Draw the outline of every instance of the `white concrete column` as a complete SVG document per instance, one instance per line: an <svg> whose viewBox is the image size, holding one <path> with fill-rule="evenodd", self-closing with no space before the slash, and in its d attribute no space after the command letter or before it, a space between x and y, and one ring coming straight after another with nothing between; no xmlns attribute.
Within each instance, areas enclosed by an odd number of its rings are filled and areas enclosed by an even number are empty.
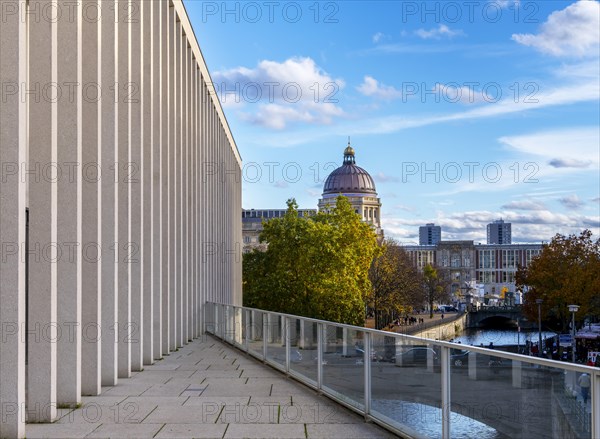
<svg viewBox="0 0 600 439"><path fill-rule="evenodd" d="M118 142L117 146L118 168L118 306L118 377L123 378L131 377L131 294L130 273L131 265L129 260L132 249L130 238L129 216L130 212L130 174L132 170L129 131L129 94L131 90L129 83L129 25L127 17L130 12L129 7L129 0L118 0L117 9L118 13L117 38L118 65L117 69L118 109Z"/></svg>
<svg viewBox="0 0 600 439"><path fill-rule="evenodd" d="M142 153L142 102L144 98L144 91L142 87L141 62L141 21L142 21L140 0L127 0L129 11L127 20L129 45L128 58L128 73L127 100L129 115L129 125L128 138L130 161L128 165L127 177L129 205L129 216L128 220L129 234L126 257L129 269L130 316L131 320L128 340L131 352L131 371L139 371L143 369L143 336L144 332L143 311L144 306L142 293L143 283L142 279L144 260L144 248L141 233L145 226L146 218L142 215L144 191L144 163Z"/></svg>
<svg viewBox="0 0 600 439"><path fill-rule="evenodd" d="M199 245L200 290L200 300L203 306L208 299L207 292L207 277L205 252L207 239L207 195L206 172L207 161L206 138L206 101L207 91L205 83L201 73L199 74L200 82L199 86L200 90L199 100L200 108L199 129L200 133L199 158L199 171L198 175L200 191L200 208L201 206L199 221L200 228ZM205 315L205 310L202 314Z"/></svg>
<svg viewBox="0 0 600 439"><path fill-rule="evenodd" d="M0 67L0 82L6 87L12 86L12 93L6 93L4 102L0 107L0 156L2 184L0 184L0 244L4 259L0 265L0 323L4 338L0 344L0 405L3 414L0 418L0 437L21 438L25 437L25 285L25 257L24 252L26 213L26 187L21 165L26 163L26 116L26 106L19 92L19 85L24 82L26 75L27 56L26 47L26 24L21 19L25 10L25 0L3 2L5 8L0 26L0 52L2 59Z"/></svg>
<svg viewBox="0 0 600 439"><path fill-rule="evenodd" d="M301 349L305 349L306 347L305 323L305 322L302 318L299 321L299 330L298 343L298 347Z"/></svg>
<svg viewBox="0 0 600 439"><path fill-rule="evenodd" d="M234 324L234 328L235 337L234 342L241 345L243 341L243 336L242 338L243 330L243 321L242 316L243 310L240 308L235 308L234 313L235 311Z"/></svg>
<svg viewBox="0 0 600 439"><path fill-rule="evenodd" d="M179 62L179 78L181 90L180 113L180 132L181 136L180 147L181 155L180 170L181 184L180 196L181 228L180 232L181 252L181 300L182 345L188 343L189 338L188 329L189 316L188 312L189 306L189 266L188 251L189 247L188 220L188 169L189 157L188 108L189 90L187 74L187 41L186 36L181 34L179 30L178 34L180 37L178 44L180 57Z"/></svg>
<svg viewBox="0 0 600 439"><path fill-rule="evenodd" d="M198 82L198 122L197 120L198 138L197 178L198 194L198 227L197 250L198 260L197 264L198 268L198 305L200 320L199 324L200 334L203 334L205 322L205 313L204 309L206 297L205 296L205 277L203 255L203 250L206 220L205 222L205 207L204 203L205 197L204 190L205 192L204 175L203 173L204 169L203 162L205 153L204 148L204 111L205 113L203 101L204 101L205 85L199 68L197 72Z"/></svg>
<svg viewBox="0 0 600 439"><path fill-rule="evenodd" d="M168 58L167 63L169 71L169 108L168 112L169 120L169 234L169 271L170 303L169 307L170 317L170 331L169 348L172 352L177 349L179 337L178 332L178 320L177 316L178 304L177 286L178 276L177 251L180 245L177 238L178 218L176 201L178 197L176 182L178 178L176 173L177 155L177 128L175 123L177 110L175 64L176 66L175 23L176 18L174 9L171 5L168 10Z"/></svg>
<svg viewBox="0 0 600 439"><path fill-rule="evenodd" d="M427 368L428 372L433 372L434 370L434 360L433 353L430 351L432 350L427 350Z"/></svg>
<svg viewBox="0 0 600 439"><path fill-rule="evenodd" d="M101 269L102 283L102 330L101 349L102 365L101 369L102 385L114 386L117 382L118 348L117 340L118 314L118 256L118 191L117 124L118 108L117 103L118 91L115 87L117 76L118 54L115 50L116 26L116 1L101 2L100 41L101 65L99 69L99 82L102 95L99 104L101 122L101 132L100 141L102 168L101 184L102 190L101 231L102 264Z"/></svg>
<svg viewBox="0 0 600 439"><path fill-rule="evenodd" d="M191 276L190 280L191 302L190 310L191 316L190 323L191 339L198 337L197 328L198 315L197 310L197 260L196 256L197 240L197 201L196 203L197 188L196 184L197 178L196 165L197 155L196 118L197 114L196 101L197 94L196 71L196 60L191 56L189 68L190 70L190 128L191 132L190 145L190 152L191 156L190 163L190 206L191 206L189 219L190 223L190 241L191 245L190 250L190 256Z"/></svg>
<svg viewBox="0 0 600 439"><path fill-rule="evenodd" d="M512 372L512 386L516 388L521 388L522 384L522 362L520 361L514 361L513 359L511 368Z"/></svg>
<svg viewBox="0 0 600 439"><path fill-rule="evenodd" d="M61 254L58 260L57 273L57 313L59 333L57 348L57 403L62 406L77 406L81 401L81 203L81 173L78 167L82 158L81 129L81 105L82 95L79 89L74 95L62 94L57 105L57 162L62 175L58 180L57 195L57 236ZM74 16L62 16L57 25L57 84L81 84L81 74L80 63L82 44L80 29L82 17L81 5L77 4L73 6ZM65 11L68 6L68 0L60 0L58 6Z"/></svg>
<svg viewBox="0 0 600 439"><path fill-rule="evenodd" d="M474 352L469 352L468 355L468 375L469 379L474 380L478 379L477 378L477 356L478 354Z"/></svg>
<svg viewBox="0 0 600 439"><path fill-rule="evenodd" d="M177 305L176 309L177 333L176 342L178 347L182 347L185 343L185 324L184 309L185 305L184 301L185 293L185 260L183 256L185 252L184 233L185 224L184 219L185 218L183 201L184 197L183 155L185 138L183 121L184 119L183 110L184 112L183 73L182 66L183 66L182 35L181 23L177 14L175 14L174 32L175 70L176 103L175 106L176 119L175 123L176 137L175 146L176 168L175 167L176 179L176 232L177 248L175 261Z"/></svg>
<svg viewBox="0 0 600 439"><path fill-rule="evenodd" d="M170 274L171 240L171 228L170 223L172 215L171 204L171 167L170 163L171 133L172 128L170 124L172 113L169 111L171 107L171 94L170 79L172 75L170 65L170 56L169 7L168 2L157 2L160 14L160 51L161 79L160 92L161 134L161 173L160 177L161 183L161 293L162 315L162 341L161 350L163 355L168 355L172 344L171 320L171 278Z"/></svg>
<svg viewBox="0 0 600 439"><path fill-rule="evenodd" d="M345 357L350 356L348 355L349 349L349 345L350 341L347 327L343 327L342 334L343 332L343 341L342 352L342 356Z"/></svg>
<svg viewBox="0 0 600 439"><path fill-rule="evenodd" d="M200 289L199 298L202 309L200 315L205 316L206 314L204 309L207 298L206 292L207 288L206 264L205 257L206 233L207 224L206 217L206 174L205 176L207 154L206 149L206 125L205 121L206 109L206 86L201 72L198 72L199 84L199 118L198 123L199 135L198 174L197 174L199 190L199 229L198 246L199 287ZM204 319L202 325L207 324Z"/></svg>
<svg viewBox="0 0 600 439"><path fill-rule="evenodd" d="M194 241L194 233L193 211L194 207L193 198L193 187L192 183L193 179L192 168L194 158L193 149L193 95L192 72L192 52L186 39L185 48L187 54L186 69L187 91L187 129L188 137L187 144L188 158L186 163L187 169L186 173L187 195L187 250L188 284L187 288L188 302L187 314L188 318L187 337L190 342L194 337L194 263L193 255Z"/></svg>
<svg viewBox="0 0 600 439"><path fill-rule="evenodd" d="M56 337L57 307L57 186L55 168L51 174L41 172L57 161L57 102L41 95L41 89L47 84L56 83L58 74L57 51L58 23L52 23L51 18L43 15L41 10L47 2L36 0L31 0L28 6L30 15L28 21L29 39L35 43L29 45L29 67L27 88L33 92L27 96L29 123L29 162L27 171L29 214L28 291L28 343L27 410L29 422L52 422L56 416Z"/></svg>
<svg viewBox="0 0 600 439"><path fill-rule="evenodd" d="M141 291L143 306L142 326L143 354L143 364L150 364L154 363L154 295L153 291L156 286L153 281L153 274L152 270L153 264L154 228L153 195L155 188L153 176L154 156L154 129L152 125L153 109L153 68L152 63L153 35L158 29L152 30L152 18L153 3L140 1L141 13L141 31L142 57L141 63L142 71L142 118L141 135L142 157L142 217L143 221L141 233L142 249L142 274Z"/></svg>
<svg viewBox="0 0 600 439"><path fill-rule="evenodd" d="M82 359L81 371L82 379L81 387L82 395L98 395L101 391L101 341L102 337L101 302L102 281L101 277L102 209L102 198L101 175L102 163L100 137L101 123L99 119L99 103L101 96L98 86L101 81L100 72L101 68L98 64L100 29L99 18L102 14L98 0L87 0L81 5L88 14L82 23L82 37L83 45L81 62L82 76L82 90L85 90L82 103L82 247Z"/></svg>
<svg viewBox="0 0 600 439"><path fill-rule="evenodd" d="M152 40L151 53L152 115L151 123L152 135L152 215L151 274L153 305L153 352L155 360L162 358L163 315L162 310L162 256L163 252L162 231L162 214L161 210L162 190L162 137L163 127L162 106L162 72L163 68L162 61L162 15L164 8L161 2L151 2L152 7L151 14L151 36Z"/></svg>

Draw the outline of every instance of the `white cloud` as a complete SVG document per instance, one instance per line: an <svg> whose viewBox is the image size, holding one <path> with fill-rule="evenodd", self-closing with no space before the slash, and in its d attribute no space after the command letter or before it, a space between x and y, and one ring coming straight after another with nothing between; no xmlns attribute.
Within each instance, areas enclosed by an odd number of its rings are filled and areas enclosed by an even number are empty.
<svg viewBox="0 0 600 439"><path fill-rule="evenodd" d="M450 29L447 25L441 24L437 28L433 28L428 30L421 28L415 31L415 35L423 39L440 39L444 37L448 38L452 38L456 36L461 36L465 34L461 29L455 30Z"/></svg>
<svg viewBox="0 0 600 439"><path fill-rule="evenodd" d="M549 161L549 165L556 168L585 168L589 167L592 162L589 160L580 160L572 158L556 158Z"/></svg>
<svg viewBox="0 0 600 439"><path fill-rule="evenodd" d="M558 233L565 234L578 234L584 229L589 228L596 236L600 231L600 222L597 217L593 217L576 214L567 214L555 213L545 210L526 212L504 211L500 212L480 211L458 212L451 213L439 211L434 218L420 219L406 219L399 217L382 217L382 225L387 236L393 237L403 242L416 240L419 226L426 222L432 222L442 227L442 239L447 240L453 240L460 239L486 242L486 225L501 216L506 222L512 223L512 230L513 242L547 242Z"/></svg>
<svg viewBox="0 0 600 439"><path fill-rule="evenodd" d="M502 209L523 210L535 210L533 211L541 210L545 210L546 208L544 204L540 202L531 200L523 200L521 201L512 201L502 206Z"/></svg>
<svg viewBox="0 0 600 439"><path fill-rule="evenodd" d="M336 136L375 134L385 134L399 132L408 129L442 124L450 122L484 119L513 114L545 108L600 100L600 84L596 80L580 81L559 87L545 89L536 95L536 102L515 102L511 97L492 104L479 106L472 109L445 114L410 117L405 114L398 114L355 121L350 124L342 124L329 129L312 130L298 133L293 137L286 135L272 136L262 136L254 141L260 144L279 147L288 147L313 142L319 139ZM568 145L576 147L575 142L570 141L567 136L563 136ZM563 146L559 151L563 154L567 150L572 151ZM558 155L548 155L545 160L551 160ZM556 138L546 136L555 143ZM594 135L598 136L597 127ZM599 156L596 148L595 157ZM592 135L585 136L592 139ZM503 139L511 139L510 136Z"/></svg>
<svg viewBox="0 0 600 439"><path fill-rule="evenodd" d="M282 180L277 180L273 185L274 187L282 189L288 188L288 184L287 182Z"/></svg>
<svg viewBox="0 0 600 439"><path fill-rule="evenodd" d="M283 104L264 104L259 106L258 110L251 112L243 112L239 114L243 120L275 130L282 130L291 124L299 122L314 124L326 125L332 123L334 118L342 116L344 114L342 109L331 103L323 103L305 102L296 106Z"/></svg>
<svg viewBox="0 0 600 439"><path fill-rule="evenodd" d="M391 100L399 98L403 95L400 90L398 90L392 86L388 86L381 83L374 78L370 76L365 76L363 82L357 89L360 93L366 96L375 97L384 100Z"/></svg>
<svg viewBox="0 0 600 439"><path fill-rule="evenodd" d="M521 6L520 5L520 0L490 0L490 3L494 3L498 5L501 8L507 8L513 5L513 4L517 7Z"/></svg>
<svg viewBox="0 0 600 439"><path fill-rule="evenodd" d="M499 141L508 147L519 152L545 158L549 161L549 164L555 168L582 168L588 165L599 165L599 159L598 145L600 145L600 134L597 127L575 127L566 129L541 132L517 136L508 136L500 138Z"/></svg>
<svg viewBox="0 0 600 439"><path fill-rule="evenodd" d="M415 208L411 206L409 206L402 204L397 204L393 206L395 210L396 209L397 209L409 212L414 212L415 210Z"/></svg>
<svg viewBox="0 0 600 439"><path fill-rule="evenodd" d="M561 204L567 208L572 209L577 209L581 208L584 204L584 202L575 194L573 194L566 197L561 198L558 200Z"/></svg>
<svg viewBox="0 0 600 439"><path fill-rule="evenodd" d="M521 44L532 47L542 52L555 56L598 56L600 39L600 5L599 1L580 0L559 11L553 12L542 26L539 34L513 34L512 39Z"/></svg>
<svg viewBox="0 0 600 439"><path fill-rule="evenodd" d="M379 32L375 33L372 38L373 43L378 43L383 39L384 35L383 33Z"/></svg>
<svg viewBox="0 0 600 439"><path fill-rule="evenodd" d="M334 78L320 68L313 59L306 57L294 57L281 62L266 60L260 61L255 68L238 67L233 69L215 72L213 76L216 91L224 106L232 106L238 110L241 118L255 124L278 130L286 128L290 123L301 122L316 124L330 124L334 118L344 115L343 110L336 104L339 97L339 91L346 85L342 79ZM244 111L245 106L255 104L251 111Z"/></svg>

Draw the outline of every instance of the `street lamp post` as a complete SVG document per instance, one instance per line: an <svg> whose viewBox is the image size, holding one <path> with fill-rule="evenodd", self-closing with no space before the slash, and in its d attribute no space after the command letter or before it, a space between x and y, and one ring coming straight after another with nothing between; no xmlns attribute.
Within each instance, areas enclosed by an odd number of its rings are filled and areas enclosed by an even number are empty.
<svg viewBox="0 0 600 439"><path fill-rule="evenodd" d="M577 305L568 305L569 312L573 313L572 314L572 324L571 322L572 330L572 362L575 363L576 357L576 353L575 332L575 313L579 311L579 306Z"/></svg>
<svg viewBox="0 0 600 439"><path fill-rule="evenodd" d="M539 343L538 348L538 356L542 357L542 345L541 324L541 304L543 303L543 299L536 299L536 303L538 307L538 332L539 340L538 338Z"/></svg>

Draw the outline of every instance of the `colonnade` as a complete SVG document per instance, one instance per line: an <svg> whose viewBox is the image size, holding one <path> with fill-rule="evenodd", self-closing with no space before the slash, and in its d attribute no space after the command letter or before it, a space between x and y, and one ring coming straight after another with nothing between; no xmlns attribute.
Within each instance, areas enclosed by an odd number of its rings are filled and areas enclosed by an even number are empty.
<svg viewBox="0 0 600 439"><path fill-rule="evenodd" d="M59 407L79 405L82 395L100 395L103 386L113 385L202 334L203 305L206 300L241 305L241 159L219 102L212 89L210 77L182 0L3 0L0 4L0 257L0 437L25 437L25 422L52 422Z"/></svg>

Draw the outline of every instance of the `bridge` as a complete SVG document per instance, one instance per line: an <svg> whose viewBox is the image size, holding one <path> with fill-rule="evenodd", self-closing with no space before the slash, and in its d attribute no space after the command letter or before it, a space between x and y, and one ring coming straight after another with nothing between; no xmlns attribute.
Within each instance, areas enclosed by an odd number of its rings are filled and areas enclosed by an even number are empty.
<svg viewBox="0 0 600 439"><path fill-rule="evenodd" d="M518 321L522 321L522 309L521 305L515 305L511 306L485 306L477 309L473 307L468 310L466 326L469 328L478 328L490 326L496 324L505 324L513 322L516 327ZM521 322L522 327L524 322Z"/></svg>

